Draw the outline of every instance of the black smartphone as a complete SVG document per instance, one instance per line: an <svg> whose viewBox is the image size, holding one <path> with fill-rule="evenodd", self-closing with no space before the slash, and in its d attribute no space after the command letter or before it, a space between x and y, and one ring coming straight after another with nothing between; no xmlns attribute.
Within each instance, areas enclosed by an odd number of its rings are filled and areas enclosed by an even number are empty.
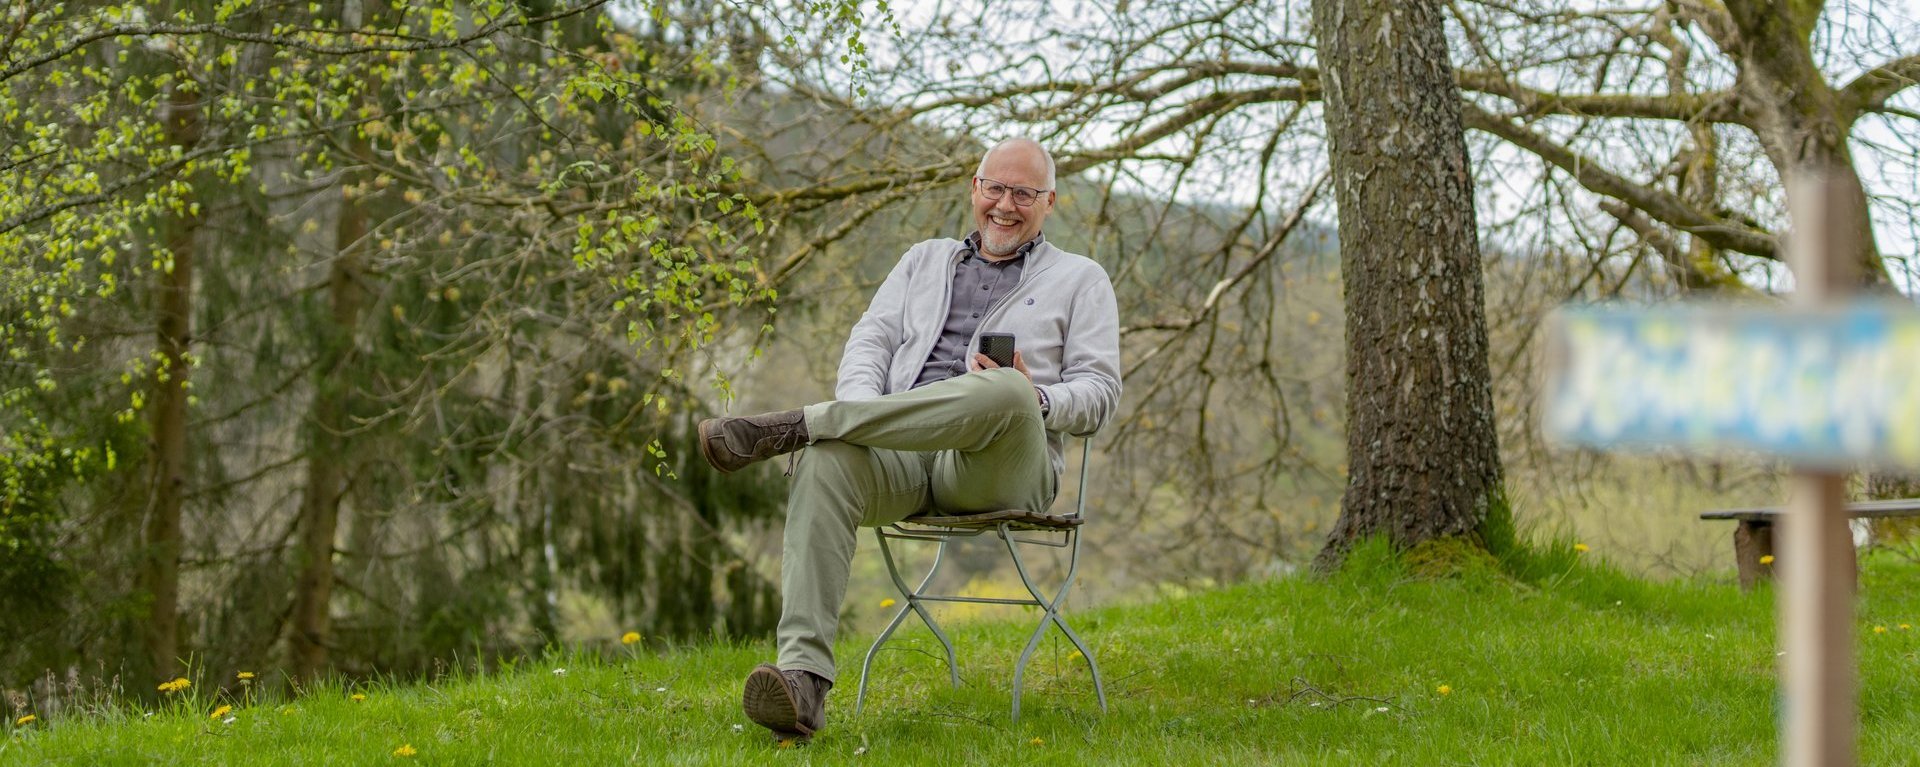
<svg viewBox="0 0 1920 767"><path fill-rule="evenodd" d="M997 332L980 333L979 342L979 351L1001 367L1012 367L1015 348L1015 335L1011 333Z"/></svg>

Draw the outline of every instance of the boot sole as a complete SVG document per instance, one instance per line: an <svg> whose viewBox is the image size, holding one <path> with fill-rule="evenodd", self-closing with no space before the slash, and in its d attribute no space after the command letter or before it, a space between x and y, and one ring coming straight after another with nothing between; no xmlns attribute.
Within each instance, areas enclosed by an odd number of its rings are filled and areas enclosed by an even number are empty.
<svg viewBox="0 0 1920 767"><path fill-rule="evenodd" d="M701 454L711 467L722 473L731 473L740 467L729 467L714 454L712 447L712 428L718 419L704 419L697 425L697 433Z"/></svg>
<svg viewBox="0 0 1920 767"><path fill-rule="evenodd" d="M744 685L743 708L749 720L774 732L776 739L807 739L814 732L800 723L797 703L780 672L771 666L762 665L751 672Z"/></svg>

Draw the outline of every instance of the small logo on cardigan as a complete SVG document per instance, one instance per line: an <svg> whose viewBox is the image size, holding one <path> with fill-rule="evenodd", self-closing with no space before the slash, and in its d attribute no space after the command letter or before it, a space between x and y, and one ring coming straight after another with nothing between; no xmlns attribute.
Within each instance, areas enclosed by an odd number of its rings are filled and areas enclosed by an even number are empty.
<svg viewBox="0 0 1920 767"><path fill-rule="evenodd" d="M1035 304L1035 299L1030 297L1026 299L1024 303L1030 306Z"/></svg>

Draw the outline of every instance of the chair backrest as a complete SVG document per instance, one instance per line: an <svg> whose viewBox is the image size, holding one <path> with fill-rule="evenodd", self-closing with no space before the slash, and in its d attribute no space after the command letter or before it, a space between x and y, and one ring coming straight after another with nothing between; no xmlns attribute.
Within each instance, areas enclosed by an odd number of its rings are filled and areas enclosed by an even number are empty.
<svg viewBox="0 0 1920 767"><path fill-rule="evenodd" d="M1087 487L1090 465L1092 435L1078 437L1082 445L1082 454L1075 513L1084 519L1086 511L1087 499Z"/></svg>

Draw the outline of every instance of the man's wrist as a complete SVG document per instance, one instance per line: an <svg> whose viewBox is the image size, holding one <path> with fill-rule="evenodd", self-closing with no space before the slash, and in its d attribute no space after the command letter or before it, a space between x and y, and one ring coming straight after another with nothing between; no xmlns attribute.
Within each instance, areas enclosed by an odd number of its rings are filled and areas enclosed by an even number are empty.
<svg viewBox="0 0 1920 767"><path fill-rule="evenodd" d="M1049 414L1050 410L1050 399L1046 391L1037 385L1034 388L1036 392L1040 412L1043 417Z"/></svg>

